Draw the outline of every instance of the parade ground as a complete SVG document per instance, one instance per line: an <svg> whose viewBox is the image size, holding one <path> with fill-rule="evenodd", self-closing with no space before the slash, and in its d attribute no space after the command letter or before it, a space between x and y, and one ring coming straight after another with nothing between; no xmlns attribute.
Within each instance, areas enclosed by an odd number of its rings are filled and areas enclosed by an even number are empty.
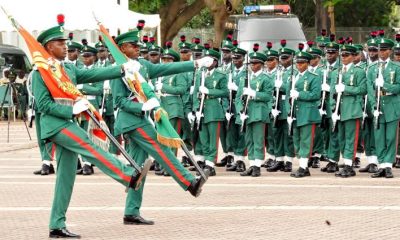
<svg viewBox="0 0 400 240"><path fill-rule="evenodd" d="M296 179L289 177L288 173L267 173L264 168L260 178L241 177L236 173L227 173L224 168L217 168L217 176L210 178L199 198L193 198L189 193L185 192L169 177L157 176L150 172L145 186L142 216L155 221L154 226L145 226L123 225L122 221L126 195L123 187L95 168L95 174L90 176L77 176L71 203L67 215L68 229L81 235L85 239L398 239L397 229L400 225L400 170L394 169L395 179L371 179L368 174L357 173L357 177L348 179L337 178L330 174L323 173L318 169L311 169L311 177ZM7 126L5 122L1 122L0 173L0 239L46 239L48 235L48 223L54 188L55 175L43 176L36 176L31 173L40 167L39 151L33 142L29 141L22 123L12 124L10 131L11 136L19 140L20 144L6 143ZM30 129L32 136L34 131Z"/></svg>

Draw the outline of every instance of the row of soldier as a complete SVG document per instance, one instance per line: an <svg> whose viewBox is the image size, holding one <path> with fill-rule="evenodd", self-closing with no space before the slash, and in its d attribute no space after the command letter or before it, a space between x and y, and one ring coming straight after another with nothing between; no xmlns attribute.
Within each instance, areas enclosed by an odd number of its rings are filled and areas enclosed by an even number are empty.
<svg viewBox="0 0 400 240"><path fill-rule="evenodd" d="M284 171L292 173L292 163L296 156L299 160L299 168L290 175L298 177L310 176L309 167L320 168L320 160L328 162L321 170L342 177L356 176L354 168L360 168L360 154L364 152L368 163L360 172L369 172L374 177L393 177L391 169L396 158L397 130L398 113L391 108L397 103L396 85L399 80L397 63L388 60L393 47L398 54L399 45L381 35L373 33L366 45L367 56L364 55L364 46L352 43L351 39L336 42L334 36L326 37L324 33L315 42L308 42L307 47L300 43L298 51L286 47L286 41L282 39L280 48L274 51L271 42L263 53L256 44L251 53L239 47L230 35L223 43L220 51L207 45L201 46L199 38L194 38L190 44L182 35L178 53L173 50L171 43L166 43L163 49L156 44L153 38L144 37L140 55L154 64L194 60L204 55L214 58L214 64L208 69L151 79L150 83L160 98L162 107L168 112L171 123L194 154L198 163L215 175L215 166L226 166L226 170L241 172L242 176L261 176L261 166L266 166L268 172ZM112 59L101 40L92 48L84 40L82 45L73 41L70 34L67 61L83 68L101 67L111 65ZM78 86L94 106L101 110L111 131L114 131L114 114L118 111L113 104L109 81L92 84L86 84ZM43 168L35 173L45 174L54 172L50 163L52 148L48 146L43 151ZM88 176L93 173L93 166L82 158L83 165L78 172ZM155 164L156 174L169 176L167 172ZM222 146L224 158L218 159L219 142ZM190 165L185 155L181 162L186 166ZM383 71L379 67L383 61L388 62ZM81 126L87 130L87 122L82 119ZM246 168L244 159L247 155L250 165ZM378 98L375 91L378 87L382 89ZM344 163L341 167L338 163L341 156ZM77 57L82 54L83 64ZM114 147L109 152L118 153Z"/></svg>

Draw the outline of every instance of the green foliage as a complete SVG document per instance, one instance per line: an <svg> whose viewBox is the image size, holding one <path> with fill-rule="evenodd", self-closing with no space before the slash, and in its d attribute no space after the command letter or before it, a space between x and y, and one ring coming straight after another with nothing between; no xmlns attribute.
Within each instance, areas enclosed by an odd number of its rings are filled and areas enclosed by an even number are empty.
<svg viewBox="0 0 400 240"><path fill-rule="evenodd" d="M160 7L164 4L168 3L168 0L154 0L150 1L142 0L129 0L129 9L133 11L138 12L145 14L154 14L158 13Z"/></svg>
<svg viewBox="0 0 400 240"><path fill-rule="evenodd" d="M201 28L205 28L212 27L214 22L213 19L212 15L209 9L207 7L200 12L200 14L192 18L185 26L187 28L195 28L193 29Z"/></svg>

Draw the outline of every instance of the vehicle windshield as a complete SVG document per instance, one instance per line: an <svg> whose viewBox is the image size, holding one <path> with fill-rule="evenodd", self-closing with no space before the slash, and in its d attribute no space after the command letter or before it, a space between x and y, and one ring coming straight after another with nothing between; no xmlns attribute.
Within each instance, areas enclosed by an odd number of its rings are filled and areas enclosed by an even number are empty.
<svg viewBox="0 0 400 240"><path fill-rule="evenodd" d="M3 76L3 72L4 68L7 68L12 67L17 70L17 73L20 70L22 70L27 74L31 71L32 67L26 55L18 54L2 53L1 56L5 61L5 65L0 66L0 78L4 77Z"/></svg>

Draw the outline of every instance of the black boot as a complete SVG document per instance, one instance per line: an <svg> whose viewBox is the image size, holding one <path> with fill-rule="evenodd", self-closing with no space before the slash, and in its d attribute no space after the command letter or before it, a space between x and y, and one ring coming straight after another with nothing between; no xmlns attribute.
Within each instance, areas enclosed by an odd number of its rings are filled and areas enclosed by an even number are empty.
<svg viewBox="0 0 400 240"><path fill-rule="evenodd" d="M233 165L234 163L234 157L230 155L228 155L227 162L226 166L227 168Z"/></svg>
<svg viewBox="0 0 400 240"><path fill-rule="evenodd" d="M93 169L91 165L85 164L84 163L82 170L83 168L82 174L85 175L91 175L93 174L93 170L91 169Z"/></svg>
<svg viewBox="0 0 400 240"><path fill-rule="evenodd" d="M375 173L371 175L371 178L379 178L387 176L385 174L385 169L381 168L379 168L379 170Z"/></svg>
<svg viewBox="0 0 400 240"><path fill-rule="evenodd" d="M252 166L250 167L245 171L241 173L240 172L240 176L251 176L253 171L253 167L255 166Z"/></svg>
<svg viewBox="0 0 400 240"><path fill-rule="evenodd" d="M204 169L204 173L206 177L206 179L204 179L200 176L196 177L196 179L195 180L190 183L192 184L188 187L188 191L195 197L198 197L200 194L202 190L202 187L207 180L209 176L210 173L208 169Z"/></svg>
<svg viewBox="0 0 400 240"><path fill-rule="evenodd" d="M400 158L398 157L396 157L396 160L394 166L396 168L400 168Z"/></svg>
<svg viewBox="0 0 400 240"><path fill-rule="evenodd" d="M359 157L356 157L353 162L353 167L356 168L360 168L361 164L360 159Z"/></svg>
<svg viewBox="0 0 400 240"><path fill-rule="evenodd" d="M217 167L223 167L227 165L229 155L228 157L228 155L226 156L219 161L221 162L218 162L214 165Z"/></svg>
<svg viewBox="0 0 400 240"><path fill-rule="evenodd" d="M293 173L290 174L291 177L300 178L308 176L310 176L310 173L308 168L304 169L304 168L299 167L297 171Z"/></svg>
<svg viewBox="0 0 400 240"><path fill-rule="evenodd" d="M386 167L385 170L385 177L388 178L393 178L394 177L392 171L392 169L390 167Z"/></svg>
<svg viewBox="0 0 400 240"><path fill-rule="evenodd" d="M315 156L313 157L312 158L312 168L320 168L320 158Z"/></svg>
<svg viewBox="0 0 400 240"><path fill-rule="evenodd" d="M321 168L321 170L322 172L333 173L340 170L339 169L339 168L336 162L328 162L328 163L325 167Z"/></svg>
<svg viewBox="0 0 400 240"><path fill-rule="evenodd" d="M282 171L287 172L291 172L292 170L292 162L286 161L284 166L284 170Z"/></svg>
<svg viewBox="0 0 400 240"><path fill-rule="evenodd" d="M261 168L256 166L253 166L252 176L251 174L252 177L257 177L261 176Z"/></svg>
<svg viewBox="0 0 400 240"><path fill-rule="evenodd" d="M123 219L123 223L126 225L154 225L154 221L144 219L144 218L139 215L125 215Z"/></svg>
<svg viewBox="0 0 400 240"><path fill-rule="evenodd" d="M375 173L379 170L378 169L376 164L368 164L366 167L362 168L359 169L359 172L362 173Z"/></svg>
<svg viewBox="0 0 400 240"><path fill-rule="evenodd" d="M216 176L216 173L215 168L207 165L205 165L204 170L205 172L207 170L209 172L209 176Z"/></svg>
<svg viewBox="0 0 400 240"><path fill-rule="evenodd" d="M237 167L236 168L236 172L244 172L246 169L245 163L243 161L239 160L236 162Z"/></svg>
<svg viewBox="0 0 400 240"><path fill-rule="evenodd" d="M161 166L158 162L154 161L154 171L156 172L161 170Z"/></svg>
<svg viewBox="0 0 400 240"><path fill-rule="evenodd" d="M284 169L284 161L276 161L274 165L266 170L269 172L276 172L281 170L282 172Z"/></svg>
<svg viewBox="0 0 400 240"><path fill-rule="evenodd" d="M226 170L227 171L236 171L237 169L237 163L233 163L229 168L227 165Z"/></svg>
<svg viewBox="0 0 400 240"><path fill-rule="evenodd" d="M338 172L334 174L336 175L334 176L339 177L346 178L355 176L356 174L352 166L346 165Z"/></svg>
<svg viewBox="0 0 400 240"><path fill-rule="evenodd" d="M262 165L265 165L261 167L269 168L273 166L275 162L275 160L270 158Z"/></svg>
<svg viewBox="0 0 400 240"><path fill-rule="evenodd" d="M190 162L188 157L186 156L182 156L182 158L181 162L184 167L189 167L190 166L189 162Z"/></svg>

